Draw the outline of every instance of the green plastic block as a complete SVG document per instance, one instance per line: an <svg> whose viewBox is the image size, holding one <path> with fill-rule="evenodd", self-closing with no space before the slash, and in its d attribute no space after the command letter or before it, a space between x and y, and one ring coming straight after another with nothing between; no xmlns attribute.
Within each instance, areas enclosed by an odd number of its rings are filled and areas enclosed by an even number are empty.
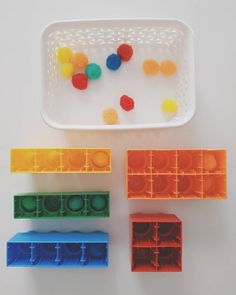
<svg viewBox="0 0 236 295"><path fill-rule="evenodd" d="M34 193L18 194L14 196L14 219L37 218L64 218L68 217L81 218L89 218L110 217L110 197L109 192L64 192L62 193Z"/></svg>

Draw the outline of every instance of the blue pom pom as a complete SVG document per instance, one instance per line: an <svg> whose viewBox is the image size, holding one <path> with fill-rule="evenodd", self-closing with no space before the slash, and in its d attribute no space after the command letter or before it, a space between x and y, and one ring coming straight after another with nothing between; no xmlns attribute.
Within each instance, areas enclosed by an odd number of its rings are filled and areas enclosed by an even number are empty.
<svg viewBox="0 0 236 295"><path fill-rule="evenodd" d="M116 70L120 67L121 63L121 58L116 54L112 54L108 56L106 62L107 68L111 70Z"/></svg>

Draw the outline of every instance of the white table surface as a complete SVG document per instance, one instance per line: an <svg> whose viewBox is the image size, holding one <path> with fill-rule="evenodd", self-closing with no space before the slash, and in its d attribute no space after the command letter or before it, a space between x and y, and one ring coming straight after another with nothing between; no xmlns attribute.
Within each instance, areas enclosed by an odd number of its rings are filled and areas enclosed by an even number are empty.
<svg viewBox="0 0 236 295"><path fill-rule="evenodd" d="M142 294L209 295L236 294L235 274L236 268L236 192L234 182L236 171L236 159L234 147L236 143L234 118L236 103L236 88L235 84L236 20L235 14L236 4L235 0L140 0L122 0L118 1L106 0L78 0L56 1L9 0L1 1L0 12L0 97L1 101L0 116L0 190L1 194L0 211L0 291L1 295L102 294L122 294L138 295ZM129 132L66 132L54 130L45 125L40 116L40 33L46 24L58 19L83 18L179 18L190 24L195 32L195 42L197 89L197 112L193 120L183 127L176 129ZM124 151L129 148L228 148L228 199L224 201L161 201L147 202L126 200L124 189ZM103 270L95 269L43 269L5 268L5 242L18 231L33 230L104 230L110 233L110 255L109 268ZM128 214L136 211L175 213L183 222L183 273L130 273ZM83 189L106 189L111 191L111 216L110 220L68 221L26 221L13 219L13 194L18 192L39 191L81 190ZM14 147L108 147L113 148L113 174L107 175L9 175L9 148Z"/></svg>

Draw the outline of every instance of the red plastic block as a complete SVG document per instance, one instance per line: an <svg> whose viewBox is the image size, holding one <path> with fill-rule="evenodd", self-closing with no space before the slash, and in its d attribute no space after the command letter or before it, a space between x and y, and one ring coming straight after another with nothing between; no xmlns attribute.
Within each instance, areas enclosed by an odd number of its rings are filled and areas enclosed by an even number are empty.
<svg viewBox="0 0 236 295"><path fill-rule="evenodd" d="M139 213L130 215L131 229L131 270L134 272L178 272L182 271L182 223L175 215L169 214L146 214Z"/></svg>
<svg viewBox="0 0 236 295"><path fill-rule="evenodd" d="M126 170L127 194L128 198L133 199L201 199L212 198L221 199L226 198L227 194L226 181L226 150L127 150Z"/></svg>

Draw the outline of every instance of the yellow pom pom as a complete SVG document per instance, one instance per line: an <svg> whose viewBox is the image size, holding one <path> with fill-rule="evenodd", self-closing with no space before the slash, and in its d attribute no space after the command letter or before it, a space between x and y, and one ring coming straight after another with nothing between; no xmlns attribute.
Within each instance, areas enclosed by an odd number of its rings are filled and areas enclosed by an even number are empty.
<svg viewBox="0 0 236 295"><path fill-rule="evenodd" d="M176 64L169 60L166 60L161 63L161 67L160 69L163 75L168 76L169 76L173 75L176 71L177 69Z"/></svg>
<svg viewBox="0 0 236 295"><path fill-rule="evenodd" d="M88 63L88 57L82 52L78 52L74 54L71 61L75 67L76 67L80 69L85 69Z"/></svg>
<svg viewBox="0 0 236 295"><path fill-rule="evenodd" d="M62 47L57 50L57 58L59 63L62 64L70 62L73 56L73 53L71 49L66 47Z"/></svg>
<svg viewBox="0 0 236 295"><path fill-rule="evenodd" d="M118 115L115 109L109 108L111 109L105 109L103 112L103 119L104 123L109 125L116 124L118 121Z"/></svg>
<svg viewBox="0 0 236 295"><path fill-rule="evenodd" d="M177 104L175 100L173 99L165 99L162 104L161 107L163 112L168 114L172 114L177 112Z"/></svg>
<svg viewBox="0 0 236 295"><path fill-rule="evenodd" d="M156 75L159 71L160 67L157 61L153 59L148 59L143 62L143 67L142 65L143 70L146 75L151 76Z"/></svg>
<svg viewBox="0 0 236 295"><path fill-rule="evenodd" d="M74 71L74 67L72 63L66 63L62 64L61 68L61 72L60 70L62 76L65 78L69 78L73 75Z"/></svg>

